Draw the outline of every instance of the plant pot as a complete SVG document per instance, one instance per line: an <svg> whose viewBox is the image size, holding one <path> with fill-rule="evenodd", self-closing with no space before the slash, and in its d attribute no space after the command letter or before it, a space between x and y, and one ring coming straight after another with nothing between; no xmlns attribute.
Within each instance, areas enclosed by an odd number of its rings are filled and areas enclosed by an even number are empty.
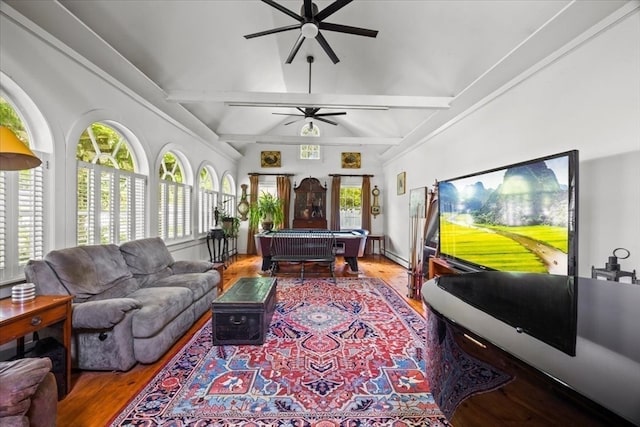
<svg viewBox="0 0 640 427"><path fill-rule="evenodd" d="M263 221L262 223L262 227L263 231L270 231L273 229L274 225L275 224L271 221Z"/></svg>
<svg viewBox="0 0 640 427"><path fill-rule="evenodd" d="M221 228L227 233L229 233L231 230L233 226L233 220L231 219L223 219L222 221Z"/></svg>

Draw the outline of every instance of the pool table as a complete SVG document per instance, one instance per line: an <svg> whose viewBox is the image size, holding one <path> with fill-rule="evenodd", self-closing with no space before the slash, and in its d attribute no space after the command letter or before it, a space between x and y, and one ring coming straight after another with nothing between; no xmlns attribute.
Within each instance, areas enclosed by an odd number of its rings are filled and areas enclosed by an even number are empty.
<svg viewBox="0 0 640 427"><path fill-rule="evenodd" d="M336 254L343 256L352 271L357 272L358 268L357 258L363 256L367 238L367 232L363 230L346 230L344 231L333 231L336 238ZM258 253L263 258L262 267L263 272L269 270L271 266L271 256L270 249L271 239L275 232L270 231L254 234L255 242ZM291 229L285 231L294 233L297 232L303 233L309 230L301 229ZM314 231L319 231L315 228Z"/></svg>

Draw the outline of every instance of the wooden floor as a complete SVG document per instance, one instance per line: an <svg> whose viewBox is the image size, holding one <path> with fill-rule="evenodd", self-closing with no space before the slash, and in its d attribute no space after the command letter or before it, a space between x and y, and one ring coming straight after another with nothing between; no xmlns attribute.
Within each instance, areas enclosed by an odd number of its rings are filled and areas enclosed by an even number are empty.
<svg viewBox="0 0 640 427"><path fill-rule="evenodd" d="M155 363L150 365L139 364L127 372L73 372L70 392L58 405L57 425L61 427L82 427L105 426L149 380L153 377L178 349L182 347L200 328L210 318L208 314L203 316L167 354ZM381 278L394 287L401 295L406 296L408 278L407 269L379 255L371 255L359 259L359 275L350 274L347 266L340 259L336 266L336 275L351 277L364 276ZM258 276L261 265L261 258L254 256L241 256L224 271L224 289L241 277ZM421 302L406 298L419 313L424 311Z"/></svg>

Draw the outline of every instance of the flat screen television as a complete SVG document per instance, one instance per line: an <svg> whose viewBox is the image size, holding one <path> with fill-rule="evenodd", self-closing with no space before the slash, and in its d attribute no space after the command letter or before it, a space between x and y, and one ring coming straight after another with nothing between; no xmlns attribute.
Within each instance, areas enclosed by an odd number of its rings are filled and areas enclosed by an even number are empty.
<svg viewBox="0 0 640 427"><path fill-rule="evenodd" d="M453 265L466 272L489 270L516 272L543 273L572 276L577 275L577 250L578 150L561 153L438 182L439 234L439 253Z"/></svg>

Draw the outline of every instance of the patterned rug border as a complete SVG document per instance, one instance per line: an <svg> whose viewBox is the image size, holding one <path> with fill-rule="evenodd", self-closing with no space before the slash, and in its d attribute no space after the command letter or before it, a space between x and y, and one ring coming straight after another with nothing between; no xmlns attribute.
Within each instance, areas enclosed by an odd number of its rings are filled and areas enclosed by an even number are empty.
<svg viewBox="0 0 640 427"><path fill-rule="evenodd" d="M368 283L377 287L383 293L384 297L398 317L414 335L414 338L426 343L428 331L426 327L418 331L409 325L417 321L426 323L426 317L411 305L401 293L383 279L374 277L339 277L338 283L346 284L350 282L359 283ZM207 311L197 322L202 322L202 326L195 330L184 344L172 351L172 355L155 369L149 380L140 386L135 393L117 412L109 421L109 425L121 425L115 423L130 407L143 399L143 393L148 386L159 381L163 372L169 367L176 364L184 355L184 351L197 344L206 329L211 329L211 312ZM360 424L358 418L359 413L351 411L342 412L332 412L331 415L339 416L345 424L340 421L326 418L327 414L320 413L316 416L305 413L303 417L299 414L293 413L289 414L279 413L271 422L287 420L291 421L290 426L335 426L340 425L357 426L370 424ZM377 423L372 425L416 426L421 425L445 426L449 425L446 419L437 413L430 413L429 418L434 424L425 424L422 416L413 423L411 419L412 414L407 414L405 418L402 413L396 413L387 417L384 424ZM259 426L276 424L263 424L270 419L262 417L258 420L252 420L243 415L236 420L229 419L223 424L214 424L229 426ZM293 285L303 283L299 278L279 277L278 284L286 283ZM332 278L317 277L307 278L303 282L316 281L321 281L331 285L335 284ZM189 415L185 414L186 424L177 424L172 422L162 425L203 425L196 419L188 419ZM386 417L381 413L380 421ZM391 302L400 303L398 307ZM221 346L221 351L228 346Z"/></svg>

